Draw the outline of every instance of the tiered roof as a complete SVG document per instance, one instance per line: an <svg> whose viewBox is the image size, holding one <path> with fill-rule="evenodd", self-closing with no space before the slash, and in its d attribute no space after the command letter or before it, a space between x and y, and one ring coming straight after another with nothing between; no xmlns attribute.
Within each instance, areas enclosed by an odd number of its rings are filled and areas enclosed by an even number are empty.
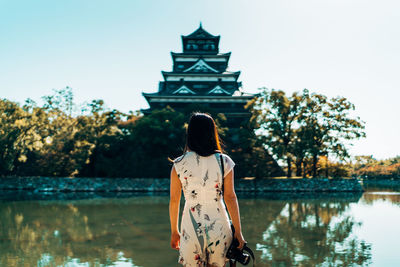
<svg viewBox="0 0 400 267"><path fill-rule="evenodd" d="M185 36L181 35L184 53L207 54L217 54L219 50L219 44L220 36L215 36L209 33L203 29L201 23L200 24L199 28L192 33Z"/></svg>
<svg viewBox="0 0 400 267"><path fill-rule="evenodd" d="M228 71L228 65L231 53L219 53L219 44L220 36L215 36L204 30L201 24L199 28L189 35L182 35L183 52L179 53L171 52L173 63L173 71L162 71L164 81L160 81L158 92L154 93L142 93L151 106L152 103L168 103L172 102L177 103L192 103L196 102L203 103L213 103L217 102L229 104L230 103L245 103L256 95L243 93L241 87L241 82L237 82L241 71Z"/></svg>

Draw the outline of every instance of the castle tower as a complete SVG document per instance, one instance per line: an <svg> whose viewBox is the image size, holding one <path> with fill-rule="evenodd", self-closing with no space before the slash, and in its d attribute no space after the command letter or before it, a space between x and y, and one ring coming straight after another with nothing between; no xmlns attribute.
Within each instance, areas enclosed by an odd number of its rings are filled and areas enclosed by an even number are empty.
<svg viewBox="0 0 400 267"><path fill-rule="evenodd" d="M183 49L182 53L171 52L173 63L172 71L162 71L164 80L159 82L158 92L152 93L142 93L151 108L141 110L145 115L156 109L162 109L168 105L177 111L181 111L190 104L197 104L211 108L217 112L224 113L227 118L228 127L238 127L242 121L248 119L251 114L244 109L244 105L258 94L249 94L242 91L242 84L238 80L241 71L236 71L232 72L227 70L231 53L219 53L219 44L220 36L215 36L205 31L200 23L199 28L189 35L181 36L182 40Z"/></svg>

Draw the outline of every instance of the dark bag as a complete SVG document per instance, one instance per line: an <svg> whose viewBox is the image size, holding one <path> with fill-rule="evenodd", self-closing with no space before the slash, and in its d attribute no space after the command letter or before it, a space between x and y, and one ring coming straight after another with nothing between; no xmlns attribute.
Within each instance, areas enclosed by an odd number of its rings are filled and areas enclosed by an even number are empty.
<svg viewBox="0 0 400 267"><path fill-rule="evenodd" d="M250 261L250 255L252 258L253 262L253 266L255 266L255 259L254 254L251 249L247 246L246 242L241 250L236 247L239 245L239 241L234 237L235 229L232 222L231 221L232 237L232 241L228 249L226 256L229 260L230 266L236 266L236 262L238 262L242 264L243 265L247 265ZM222 171L222 194L224 191L224 167L222 154L220 154L220 158ZM250 254L244 253L242 252L246 251Z"/></svg>

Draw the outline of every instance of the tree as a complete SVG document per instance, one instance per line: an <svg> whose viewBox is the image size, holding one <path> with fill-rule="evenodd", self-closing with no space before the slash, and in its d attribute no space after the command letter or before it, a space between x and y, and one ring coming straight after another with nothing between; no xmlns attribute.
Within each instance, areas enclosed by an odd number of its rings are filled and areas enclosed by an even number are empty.
<svg viewBox="0 0 400 267"><path fill-rule="evenodd" d="M332 154L343 160L349 157L346 141L355 139L365 137L364 127L364 122L358 117L354 118L350 117L349 111L356 109L353 104L343 97L334 97L329 100L326 96L316 93L310 94L308 90L304 88L302 97L301 114L298 118L298 122L300 126L300 131L302 134L302 139L304 143L301 144L310 155L312 159L312 173L313 177L317 177L317 165L319 156ZM328 176L328 170L325 175Z"/></svg>
<svg viewBox="0 0 400 267"><path fill-rule="evenodd" d="M345 97L334 97L330 99L323 95L315 93L311 94L305 88L302 93L295 92L290 96L286 96L285 92L280 90L261 88L262 92L259 97L255 98L255 103L252 109L253 117L256 117L259 124L260 135L264 136L264 143L277 159L286 161L287 169L287 177L292 177L292 163L294 160L296 167L296 175L306 177L306 163L311 160L312 172L312 176L316 178L318 160L320 156L324 156L333 155L343 161L349 157L347 141L355 139L365 137L364 126L364 122L358 117L354 118L350 116L350 112L356 108ZM325 175L328 176L328 168L325 168L326 172Z"/></svg>
<svg viewBox="0 0 400 267"><path fill-rule="evenodd" d="M395 178L400 179L400 156L383 160L377 160L370 155L368 156L356 156L355 161L352 165L352 175L357 177L377 179L378 178L388 179Z"/></svg>
<svg viewBox="0 0 400 267"><path fill-rule="evenodd" d="M229 152L235 162L239 163L240 168L237 168L236 173L237 177L253 177L257 178L282 176L284 173L282 169L273 158L265 146L265 136L256 134L256 129L261 128L258 119L257 112L261 112L255 108L256 100L255 98L247 103L244 107L251 112L255 112L248 120L244 120L238 129L229 129L227 136L238 136L234 143L228 139L228 147L230 148Z"/></svg>
<svg viewBox="0 0 400 267"><path fill-rule="evenodd" d="M91 112L87 115L81 115L76 118L78 131L73 138L78 142L76 149L77 155L81 156L85 160L80 172L80 176L106 176L110 171L99 171L99 169L108 170L112 170L113 166L109 164L113 162L112 158L118 155L117 151L124 135L122 129L120 129L119 125L123 119L129 116L117 110L107 110L104 106L104 100L93 100L88 106ZM110 157L106 156L108 155L113 155Z"/></svg>
<svg viewBox="0 0 400 267"><path fill-rule="evenodd" d="M25 103L21 108L17 103L4 99L0 101L0 174L7 175L15 174L19 166L27 161L28 154L39 150L43 147L43 133L46 131L45 126L47 123L47 117L44 111L36 106L36 103L29 99Z"/></svg>
<svg viewBox="0 0 400 267"><path fill-rule="evenodd" d="M266 88L261 88L262 91L260 96L256 98L253 110L253 116L256 116L263 135L265 135L264 141L272 153L277 159L286 160L287 166L287 177L291 177L292 173L291 168L293 156L294 144L296 125L297 124L301 109L301 96L299 96L297 92L293 93L290 97L286 96L285 92L281 90L269 90Z"/></svg>
<svg viewBox="0 0 400 267"><path fill-rule="evenodd" d="M157 178L164 177L171 167L168 157L177 157L184 149L176 144L184 144L185 140L185 117L183 113L177 112L168 106L165 109L155 110L150 114L139 117L130 122L119 126L125 134L121 141L121 150L118 159L122 159L119 163L113 160L118 168L113 168L118 170L119 174L125 177L150 177Z"/></svg>
<svg viewBox="0 0 400 267"><path fill-rule="evenodd" d="M6 125L9 129L7 134L1 135L1 140L11 140L10 136L14 136L14 140L4 147L8 154L8 160L1 163L9 162L8 171L2 169L0 173L17 175L66 176L73 176L82 175L82 170L87 170L90 165L92 155L98 148L103 136L116 136L122 133L117 126L118 121L126 115L115 110L109 111L104 108L103 100L96 100L84 107L79 115L72 115L73 111L77 109L73 101L73 95L70 87L54 91L54 95L43 97L44 103L43 107L39 107L29 99L24 106L7 102L8 107L4 117L9 120ZM91 110L84 114L86 109Z"/></svg>

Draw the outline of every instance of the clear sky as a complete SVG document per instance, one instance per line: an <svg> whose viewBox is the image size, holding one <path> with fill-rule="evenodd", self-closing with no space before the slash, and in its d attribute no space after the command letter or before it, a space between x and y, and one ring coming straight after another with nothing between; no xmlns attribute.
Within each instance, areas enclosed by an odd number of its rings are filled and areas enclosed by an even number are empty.
<svg viewBox="0 0 400 267"><path fill-rule="evenodd" d="M379 159L399 155L400 115L399 101L400 97L400 2L395 0L278 0L204 1L96 0L57 0L42 1L0 0L0 97L20 102L29 97L39 102L41 96L51 94L53 88L59 89L69 86L73 88L76 103L98 99L104 99L107 106L127 112L149 107L140 92L157 92L158 81L162 79L161 70L171 71L172 66L171 51L182 52L180 36L193 32L201 21L204 28L212 34L221 35L220 52L232 52L229 71L243 71L240 77L245 91L253 93L260 87L265 87L284 90L288 93L306 88L329 96L344 96L357 106L355 113L365 121L367 137L361 141L355 141L351 151L353 155L373 155Z"/></svg>

